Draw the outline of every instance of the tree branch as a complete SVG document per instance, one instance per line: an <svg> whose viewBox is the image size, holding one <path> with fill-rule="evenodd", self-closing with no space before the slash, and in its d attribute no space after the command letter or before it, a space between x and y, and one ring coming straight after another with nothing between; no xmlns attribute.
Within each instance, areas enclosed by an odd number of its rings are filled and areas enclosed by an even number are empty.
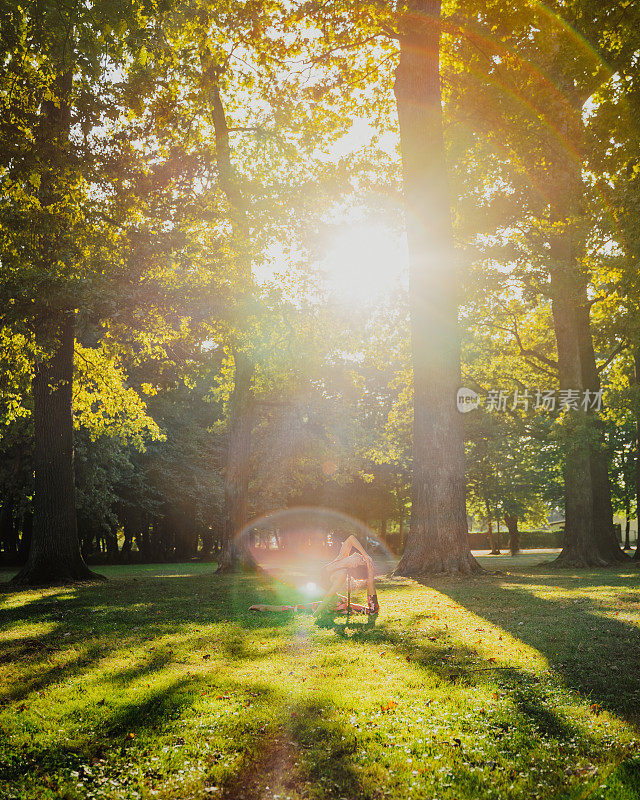
<svg viewBox="0 0 640 800"><path fill-rule="evenodd" d="M557 362L530 348L525 348L523 344L514 320L515 329L490 322L483 322L485 326L506 332L513 336L520 352L526 363L539 372L547 375L551 377L556 377L558 368Z"/></svg>
<svg viewBox="0 0 640 800"><path fill-rule="evenodd" d="M534 358L554 371L558 371L558 364L557 362L530 348L525 348L523 344L518 330L516 318L513 316L513 322L514 326L512 333L515 339L521 354L524 357Z"/></svg>
<svg viewBox="0 0 640 800"><path fill-rule="evenodd" d="M597 366L597 371L600 375L606 368L615 358L617 355L629 346L629 342L627 340L623 340L616 345L609 354L606 358L601 364Z"/></svg>

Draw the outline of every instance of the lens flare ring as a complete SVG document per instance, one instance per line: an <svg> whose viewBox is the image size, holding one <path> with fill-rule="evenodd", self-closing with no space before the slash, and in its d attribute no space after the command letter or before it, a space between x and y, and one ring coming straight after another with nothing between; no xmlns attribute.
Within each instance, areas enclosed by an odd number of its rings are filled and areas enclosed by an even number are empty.
<svg viewBox="0 0 640 800"><path fill-rule="evenodd" d="M296 507L269 513L253 520L237 535L235 540L240 549L249 553L260 569L279 581L294 587L308 596L320 596L323 591L323 566L335 558L344 540L351 535L355 536L373 560L376 574L383 574L392 570L397 562L385 543L363 522L342 512L320 507Z"/></svg>

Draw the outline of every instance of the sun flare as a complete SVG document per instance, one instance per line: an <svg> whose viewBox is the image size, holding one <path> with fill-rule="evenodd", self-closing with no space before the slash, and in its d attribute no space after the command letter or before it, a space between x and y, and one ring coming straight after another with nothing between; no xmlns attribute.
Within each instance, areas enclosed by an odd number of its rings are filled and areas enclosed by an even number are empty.
<svg viewBox="0 0 640 800"><path fill-rule="evenodd" d="M373 301L405 285L407 273L407 254L405 240L389 228L371 223L359 223L341 227L335 236L329 240L325 257L321 262L320 267L329 290L337 299L349 301Z"/></svg>

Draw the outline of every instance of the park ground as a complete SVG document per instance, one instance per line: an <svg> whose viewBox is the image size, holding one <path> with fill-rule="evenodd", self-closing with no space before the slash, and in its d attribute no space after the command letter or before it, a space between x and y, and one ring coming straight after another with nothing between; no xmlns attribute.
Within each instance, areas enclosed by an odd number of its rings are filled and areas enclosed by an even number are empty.
<svg viewBox="0 0 640 800"><path fill-rule="evenodd" d="M541 556L526 556L483 558L484 565L499 572L468 580L440 579L421 584L401 579L382 579L380 590L381 611L377 619L332 617L319 621L305 614L251 614L250 603L302 600L293 588L268 578L215 576L210 564L104 567L108 583L0 594L0 798L180 798L296 798L421 798L451 800L558 798L639 800L640 792L640 571L635 567L576 573L535 566Z"/></svg>

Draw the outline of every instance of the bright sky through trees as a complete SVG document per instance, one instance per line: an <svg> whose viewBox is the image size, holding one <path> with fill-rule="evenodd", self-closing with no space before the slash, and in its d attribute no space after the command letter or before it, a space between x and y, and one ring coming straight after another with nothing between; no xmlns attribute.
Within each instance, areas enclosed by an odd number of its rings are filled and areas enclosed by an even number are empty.
<svg viewBox="0 0 640 800"><path fill-rule="evenodd" d="M361 222L347 223L338 227L328 243L326 254L320 265L328 290L338 298L348 302L359 301L366 303L377 299L401 286L406 288L407 272L407 261L406 240L382 224L366 220Z"/></svg>

